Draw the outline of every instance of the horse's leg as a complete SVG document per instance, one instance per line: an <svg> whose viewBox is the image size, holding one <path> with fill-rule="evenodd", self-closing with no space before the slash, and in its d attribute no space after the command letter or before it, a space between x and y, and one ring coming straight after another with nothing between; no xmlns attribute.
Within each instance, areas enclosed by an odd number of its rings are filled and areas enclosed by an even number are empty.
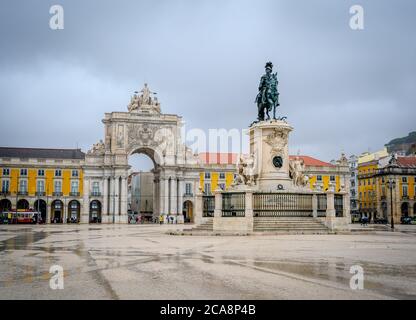
<svg viewBox="0 0 416 320"><path fill-rule="evenodd" d="M269 109L267 106L265 109L266 110L267 120L270 120Z"/></svg>

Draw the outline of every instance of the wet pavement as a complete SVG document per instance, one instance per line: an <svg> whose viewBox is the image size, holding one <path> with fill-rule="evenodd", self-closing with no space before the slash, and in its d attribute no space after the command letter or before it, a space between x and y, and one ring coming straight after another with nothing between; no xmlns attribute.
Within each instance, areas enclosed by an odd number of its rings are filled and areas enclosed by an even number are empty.
<svg viewBox="0 0 416 320"><path fill-rule="evenodd" d="M145 225L79 225L53 225L49 226L0 226L0 299L210 299L416 299L416 233L380 232L372 234L333 235L296 235L229 237L209 236L173 236L165 234L173 226ZM64 273L64 290L52 290L49 285L52 274L48 272L52 265L62 266ZM350 289L350 268L357 265L364 269L364 290L354 290Z"/></svg>

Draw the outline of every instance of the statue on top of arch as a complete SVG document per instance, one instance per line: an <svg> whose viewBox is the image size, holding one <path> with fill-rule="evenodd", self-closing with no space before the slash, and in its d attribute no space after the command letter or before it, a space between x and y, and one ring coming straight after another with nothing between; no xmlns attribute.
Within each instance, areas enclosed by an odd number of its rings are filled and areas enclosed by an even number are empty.
<svg viewBox="0 0 416 320"><path fill-rule="evenodd" d="M132 97L130 102L128 106L128 112L137 111L141 111L149 113L153 111L154 112L161 113L160 104L158 101L157 97L155 97L156 93L149 90L147 83L145 83L143 89L139 92L136 91Z"/></svg>

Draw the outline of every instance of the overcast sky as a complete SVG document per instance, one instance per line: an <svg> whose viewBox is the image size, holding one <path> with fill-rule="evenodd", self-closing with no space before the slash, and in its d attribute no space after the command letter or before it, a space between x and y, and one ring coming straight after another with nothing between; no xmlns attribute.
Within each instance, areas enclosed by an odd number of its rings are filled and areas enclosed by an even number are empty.
<svg viewBox="0 0 416 320"><path fill-rule="evenodd" d="M256 117L255 99L260 76L264 73L264 63L271 60L278 69L281 112L295 129L290 138L290 152L310 155L327 161L338 158L342 150L349 155L379 149L393 138L403 136L416 129L416 18L416 2L412 0L346 1L342 0L260 1L188 0L143 1L63 0L46 1L1 0L0 5L0 91L2 146L72 148L78 146L85 151L103 136L102 118L105 112L126 111L131 94L146 82L152 90L157 92L163 112L182 115L187 129L232 128L245 129ZM364 7L364 30L354 31L349 27L350 7L358 3ZM50 6L58 3L64 7L64 30L49 29Z"/></svg>

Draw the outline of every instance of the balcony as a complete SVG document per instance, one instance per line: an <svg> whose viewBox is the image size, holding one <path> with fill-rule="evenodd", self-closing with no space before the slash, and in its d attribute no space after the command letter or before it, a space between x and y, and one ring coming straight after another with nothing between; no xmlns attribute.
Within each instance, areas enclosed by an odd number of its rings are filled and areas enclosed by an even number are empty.
<svg viewBox="0 0 416 320"><path fill-rule="evenodd" d="M80 195L80 193L78 192L70 192L70 196L73 197L79 197Z"/></svg>
<svg viewBox="0 0 416 320"><path fill-rule="evenodd" d="M10 191L4 190L2 190L0 194L3 196L7 196L10 195Z"/></svg>
<svg viewBox="0 0 416 320"><path fill-rule="evenodd" d="M42 197L46 195L46 193L44 192L36 192L35 195L37 197Z"/></svg>
<svg viewBox="0 0 416 320"><path fill-rule="evenodd" d="M402 198L402 200L409 200L409 196L407 195L403 195Z"/></svg>
<svg viewBox="0 0 416 320"><path fill-rule="evenodd" d="M100 197L101 196L101 192L99 191L92 191L90 194L91 196L96 197Z"/></svg>
<svg viewBox="0 0 416 320"><path fill-rule="evenodd" d="M62 197L63 195L63 193L61 192L53 192L53 196L56 197Z"/></svg>
<svg viewBox="0 0 416 320"><path fill-rule="evenodd" d="M193 197L193 193L184 193L184 195L182 196L187 197Z"/></svg>
<svg viewBox="0 0 416 320"><path fill-rule="evenodd" d="M28 191L19 191L18 194L20 196L28 196Z"/></svg>

